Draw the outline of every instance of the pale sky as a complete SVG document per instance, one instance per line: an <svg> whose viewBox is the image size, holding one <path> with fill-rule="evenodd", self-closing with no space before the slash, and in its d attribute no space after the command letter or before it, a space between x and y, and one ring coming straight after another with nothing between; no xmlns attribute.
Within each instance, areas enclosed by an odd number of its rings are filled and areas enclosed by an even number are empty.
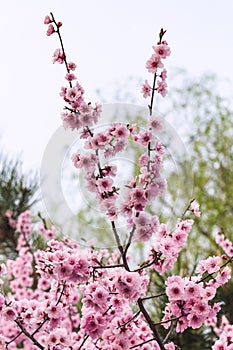
<svg viewBox="0 0 233 350"><path fill-rule="evenodd" d="M60 88L64 83L65 70L63 66L52 64L52 54L58 46L57 36L46 37L46 27L43 23L44 16L52 11L57 19L63 21L62 34L68 58L78 64L78 79L85 89L89 100L94 102L96 98L96 89L104 87L105 92L107 85L123 81L129 76L147 77L145 63L152 53L151 46L155 44L161 27L167 30L166 38L173 50L168 62L168 75L170 67L181 67L186 69L193 75L199 75L205 72L212 72L223 78L227 78L233 81L233 71L232 67L233 57L233 0L197 0L193 1L181 0L80 0L42 0L38 1L26 0L2 0L0 15L1 49L0 63L1 94L0 142L4 149L12 154L21 154L26 168L39 168L42 155L49 140L60 124L60 112L62 108L62 102L59 96ZM140 99L140 85L136 87ZM228 94L233 95L232 90Z"/></svg>

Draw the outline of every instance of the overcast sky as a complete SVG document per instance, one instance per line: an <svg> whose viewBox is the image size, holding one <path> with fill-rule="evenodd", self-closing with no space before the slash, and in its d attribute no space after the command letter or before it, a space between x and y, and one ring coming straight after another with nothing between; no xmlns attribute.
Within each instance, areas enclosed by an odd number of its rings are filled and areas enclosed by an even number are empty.
<svg viewBox="0 0 233 350"><path fill-rule="evenodd" d="M101 88L106 91L106 86L116 81L121 82L129 76L146 77L145 63L152 53L151 46L156 42L161 26L167 30L166 38L173 50L168 62L168 67L184 67L193 75L199 75L205 72L214 72L219 76L233 81L233 22L232 18L233 8L233 0L197 0L193 1L181 0L80 0L43 0L37 1L27 0L1 1L0 22L1 40L0 71L1 83L0 87L1 109L0 128L1 144L5 150L15 154L21 152L26 168L39 167L43 152L49 140L60 124L60 111L63 106L59 96L60 86L64 84L64 66L52 65L52 54L58 46L57 36L46 37L46 27L43 23L44 16L52 11L57 19L63 21L62 34L68 58L78 63L78 79L87 92L88 100L93 101L96 97L96 89ZM140 85L135 87L140 95Z"/></svg>

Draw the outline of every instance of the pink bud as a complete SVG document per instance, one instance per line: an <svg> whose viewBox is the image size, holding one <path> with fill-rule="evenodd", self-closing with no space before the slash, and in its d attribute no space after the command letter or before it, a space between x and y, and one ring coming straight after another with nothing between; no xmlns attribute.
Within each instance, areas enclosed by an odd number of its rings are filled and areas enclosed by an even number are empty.
<svg viewBox="0 0 233 350"><path fill-rule="evenodd" d="M48 15L46 15L44 20L44 24L48 24L52 22L52 21Z"/></svg>
<svg viewBox="0 0 233 350"><path fill-rule="evenodd" d="M70 82L76 79L76 76L72 73L67 73L65 77L69 82Z"/></svg>
<svg viewBox="0 0 233 350"><path fill-rule="evenodd" d="M61 27L62 26L62 22L59 21L57 24L57 27Z"/></svg>
<svg viewBox="0 0 233 350"><path fill-rule="evenodd" d="M72 62L69 62L68 65L69 70L70 70L74 71L76 68L76 64Z"/></svg>
<svg viewBox="0 0 233 350"><path fill-rule="evenodd" d="M49 24L48 29L46 35L47 33L47 37L48 36L52 35L55 31L55 30L52 24Z"/></svg>

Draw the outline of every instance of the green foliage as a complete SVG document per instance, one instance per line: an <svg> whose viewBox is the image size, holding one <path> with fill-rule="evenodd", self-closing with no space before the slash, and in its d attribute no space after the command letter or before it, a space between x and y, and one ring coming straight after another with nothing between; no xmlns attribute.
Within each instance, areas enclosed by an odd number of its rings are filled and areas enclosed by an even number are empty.
<svg viewBox="0 0 233 350"><path fill-rule="evenodd" d="M230 106L230 101L220 96L216 89L220 84L215 76L206 75L196 81L184 79L183 87L175 89L172 93L172 104L171 109L175 115L180 115L181 119L186 119L186 142L188 146L190 158L189 162L185 161L180 165L182 182L180 190L180 195L183 200L184 207L190 199L186 195L189 189L190 184L186 181L188 174L187 169L191 168L192 172L193 186L193 195L200 204L202 215L196 222L196 234L193 238L197 241L201 234L201 247L206 255L205 249L208 248L208 253L217 249L211 237L213 233L222 229L228 237L232 239L233 235L231 228L233 219L232 220L233 199L232 195L233 187L233 112ZM170 187L169 192L174 199L174 192ZM167 180L172 182L173 173L170 178Z"/></svg>
<svg viewBox="0 0 233 350"><path fill-rule="evenodd" d="M192 195L199 203L202 214L200 218L196 218L194 227L190 234L187 246L179 257L175 268L186 276L192 273L195 268L197 261L210 255L222 254L212 235L219 231L223 231L228 238L233 239L232 223L233 195L233 112L229 99L220 96L217 90L220 85L219 79L212 75L206 75L199 79L192 80L183 75L183 81L179 87L170 92L170 111L172 116L178 116L184 123L178 126L189 151L189 160L185 159L179 165L180 175L179 199L177 200L176 186L168 186L170 201L165 203L171 215L179 217L190 199L190 185L189 178L192 177ZM175 335L175 339L181 348L198 349L210 349L215 335L202 327L199 331L188 330L182 334ZM218 302L223 300L222 311L233 323L233 305L232 301L233 287L233 281L223 286L216 296ZM168 183L173 184L177 174L172 172L167 179Z"/></svg>
<svg viewBox="0 0 233 350"><path fill-rule="evenodd" d="M5 214L9 208L13 213L12 218L15 219L19 216L19 214L30 208L36 201L35 195L38 185L36 174L23 174L21 169L22 165L19 160L11 159L2 154L0 156L0 255L11 257L16 254L17 234L14 229L9 225L9 221Z"/></svg>

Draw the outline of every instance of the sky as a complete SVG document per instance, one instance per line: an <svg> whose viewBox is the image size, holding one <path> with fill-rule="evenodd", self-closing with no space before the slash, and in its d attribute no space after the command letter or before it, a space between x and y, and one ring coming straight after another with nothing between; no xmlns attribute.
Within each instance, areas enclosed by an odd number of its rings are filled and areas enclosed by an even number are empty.
<svg viewBox="0 0 233 350"><path fill-rule="evenodd" d="M58 46L57 36L46 37L46 27L43 23L45 15L52 11L56 19L63 21L62 34L68 58L78 64L78 79L86 91L87 99L94 102L97 98L97 88L106 92L111 88L112 93L102 97L109 102L114 102L114 84L126 81L129 76L144 79L146 75L145 63L152 53L152 46L156 43L161 26L167 30L166 38L171 47L172 53L167 62L168 71L175 67L185 68L192 75L198 76L206 72L212 72L223 78L233 81L232 63L233 59L233 23L232 19L233 5L232 0L198 0L194 1L180 0L144 0L67 0L43 0L37 1L25 0L1 1L0 22L1 44L0 66L1 88L0 146L5 151L22 158L25 169L38 169L48 142L61 124L60 115L63 105L59 95L60 88L64 83L64 66L52 64L52 54ZM140 85L135 85L135 90L140 97Z"/></svg>

